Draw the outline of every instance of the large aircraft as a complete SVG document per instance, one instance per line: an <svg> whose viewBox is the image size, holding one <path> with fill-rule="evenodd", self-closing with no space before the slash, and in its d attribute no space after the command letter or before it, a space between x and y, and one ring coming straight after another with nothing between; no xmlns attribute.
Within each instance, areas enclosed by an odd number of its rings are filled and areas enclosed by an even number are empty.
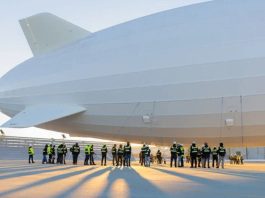
<svg viewBox="0 0 265 198"><path fill-rule="evenodd" d="M2 112L12 118L1 127L20 128L35 126L46 129L68 132L72 135L95 137L123 141L129 140L136 143L146 142L150 144L168 145L175 141L186 144L195 141L199 144L206 142L213 145L223 141L226 146L258 146L265 145L265 7L265 1L257 0L216 0L174 9L147 16L92 33L49 13L42 13L20 20L21 25L34 56L17 66L0 79L0 107Z"/></svg>

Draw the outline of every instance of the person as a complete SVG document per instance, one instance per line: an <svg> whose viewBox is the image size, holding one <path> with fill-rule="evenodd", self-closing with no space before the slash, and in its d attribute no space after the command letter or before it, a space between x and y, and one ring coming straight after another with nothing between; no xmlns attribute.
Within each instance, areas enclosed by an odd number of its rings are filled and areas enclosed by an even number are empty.
<svg viewBox="0 0 265 198"><path fill-rule="evenodd" d="M46 163L47 165L47 156L48 144L46 144L43 150L43 155L42 164Z"/></svg>
<svg viewBox="0 0 265 198"><path fill-rule="evenodd" d="M116 144L114 144L112 148L112 162L113 166L117 165L117 151Z"/></svg>
<svg viewBox="0 0 265 198"><path fill-rule="evenodd" d="M35 163L33 158L35 153L33 146L30 144L28 148L29 160L29 165L31 163Z"/></svg>
<svg viewBox="0 0 265 198"><path fill-rule="evenodd" d="M151 151L148 145L146 145L145 154L145 165L146 167L150 167L150 161Z"/></svg>
<svg viewBox="0 0 265 198"><path fill-rule="evenodd" d="M63 143L63 163L66 164L66 157L68 150L67 152L67 147L65 143Z"/></svg>
<svg viewBox="0 0 265 198"><path fill-rule="evenodd" d="M144 165L145 167L145 158L146 148L147 148L145 144L145 142L141 148L141 166L143 166Z"/></svg>
<svg viewBox="0 0 265 198"><path fill-rule="evenodd" d="M220 164L224 170L224 162L226 153L226 149L225 149L223 144L222 141L219 145L218 151L218 155L219 159L218 167L220 167Z"/></svg>
<svg viewBox="0 0 265 198"><path fill-rule="evenodd" d="M64 152L64 148L63 144L60 144L57 148L57 164L63 164Z"/></svg>
<svg viewBox="0 0 265 198"><path fill-rule="evenodd" d="M218 151L216 147L214 147L212 151L212 166L214 169L215 165L216 163L216 168L218 168Z"/></svg>
<svg viewBox="0 0 265 198"><path fill-rule="evenodd" d="M96 165L94 161L94 153L95 155L93 145L93 143L90 147L90 165Z"/></svg>
<svg viewBox="0 0 265 198"><path fill-rule="evenodd" d="M52 144L49 144L47 148L47 153L49 158L48 159L48 163L51 164L52 162Z"/></svg>
<svg viewBox="0 0 265 198"><path fill-rule="evenodd" d="M131 155L131 147L130 142L126 142L128 143L124 146L124 156L125 166L130 167Z"/></svg>
<svg viewBox="0 0 265 198"><path fill-rule="evenodd" d="M103 162L104 162L104 166L106 166L106 161L107 155L108 149L107 151L107 146L104 144L101 149L102 158L101 159L101 166L103 166Z"/></svg>
<svg viewBox="0 0 265 198"><path fill-rule="evenodd" d="M78 156L80 152L80 148L78 144L79 143L75 143L70 150L72 152L73 160L73 165L77 165L78 157Z"/></svg>
<svg viewBox="0 0 265 198"><path fill-rule="evenodd" d="M203 164L203 168L206 168L206 161L207 163L207 167L210 168L210 160L211 148L209 147L207 142L205 142L203 147L202 148L202 152Z"/></svg>
<svg viewBox="0 0 265 198"><path fill-rule="evenodd" d="M177 147L176 142L173 142L173 144L170 149L171 154L170 167L172 167L173 160L174 162L174 166L177 167L176 163L177 164L176 160L177 162Z"/></svg>
<svg viewBox="0 0 265 198"><path fill-rule="evenodd" d="M122 148L122 144L120 144L118 150L118 161L116 166L122 166L123 165L123 161L124 149Z"/></svg>
<svg viewBox="0 0 265 198"><path fill-rule="evenodd" d="M179 144L177 154L178 152L178 167L184 167L184 154L185 152L183 144Z"/></svg>
<svg viewBox="0 0 265 198"><path fill-rule="evenodd" d="M197 166L199 167L203 166L202 163L202 152L200 148L198 148L197 157ZM203 146L202 145L202 147L203 147Z"/></svg>
<svg viewBox="0 0 265 198"><path fill-rule="evenodd" d="M191 144L190 149L191 164L191 168L197 168L197 159L198 147L196 146L196 142L192 142L192 146Z"/></svg>
<svg viewBox="0 0 265 198"><path fill-rule="evenodd" d="M51 163L54 164L55 162L56 153L55 155L56 147L57 146L53 145L51 150L52 154L52 159Z"/></svg>
<svg viewBox="0 0 265 198"><path fill-rule="evenodd" d="M88 165L89 163L88 162L90 158L90 145L86 145L85 148L85 156L84 165Z"/></svg>
<svg viewBox="0 0 265 198"><path fill-rule="evenodd" d="M162 154L160 150L158 148L157 154L156 152L157 164L162 164Z"/></svg>

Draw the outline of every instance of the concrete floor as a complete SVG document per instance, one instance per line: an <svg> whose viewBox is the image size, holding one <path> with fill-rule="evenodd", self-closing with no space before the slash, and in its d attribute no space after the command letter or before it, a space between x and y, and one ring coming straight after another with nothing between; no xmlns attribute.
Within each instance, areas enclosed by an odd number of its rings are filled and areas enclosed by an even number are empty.
<svg viewBox="0 0 265 198"><path fill-rule="evenodd" d="M0 197L24 198L36 197L40 198L45 197L56 197L60 198L69 197L115 197L119 198L128 197L182 197L186 198L195 197L213 198L246 197L255 198L257 197L264 198L265 186L265 164L258 164L252 163L241 166L235 165L227 165L225 169L201 169L179 168L170 168L166 166L155 166L147 168L135 165L131 168L124 168L92 166L52 165L43 165L38 162L32 165L27 164L23 161L6 161L0 160Z"/></svg>

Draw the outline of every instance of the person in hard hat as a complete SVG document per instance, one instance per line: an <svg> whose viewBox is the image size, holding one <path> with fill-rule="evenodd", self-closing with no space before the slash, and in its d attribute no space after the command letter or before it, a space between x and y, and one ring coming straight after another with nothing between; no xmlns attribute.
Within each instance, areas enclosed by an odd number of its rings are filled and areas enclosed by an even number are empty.
<svg viewBox="0 0 265 198"><path fill-rule="evenodd" d="M35 163L33 157L35 153L33 146L30 144L28 148L29 159L29 163Z"/></svg>

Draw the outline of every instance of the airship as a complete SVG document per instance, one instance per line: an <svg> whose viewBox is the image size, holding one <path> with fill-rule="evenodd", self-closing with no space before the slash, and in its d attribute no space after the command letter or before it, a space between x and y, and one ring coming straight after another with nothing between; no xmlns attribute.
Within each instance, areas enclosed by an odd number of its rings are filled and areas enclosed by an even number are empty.
<svg viewBox="0 0 265 198"><path fill-rule="evenodd" d="M212 145L222 142L227 146L265 146L265 5L265 1L255 0L216 0L168 10L139 18L92 33L50 13L41 13L20 20L20 24L34 56L18 65L0 79L0 110L11 118L1 126L8 128L23 128L35 126L46 129L65 132L77 136L85 136L115 140L162 145L168 145L175 141L186 145L194 141L199 143L207 142Z"/></svg>

